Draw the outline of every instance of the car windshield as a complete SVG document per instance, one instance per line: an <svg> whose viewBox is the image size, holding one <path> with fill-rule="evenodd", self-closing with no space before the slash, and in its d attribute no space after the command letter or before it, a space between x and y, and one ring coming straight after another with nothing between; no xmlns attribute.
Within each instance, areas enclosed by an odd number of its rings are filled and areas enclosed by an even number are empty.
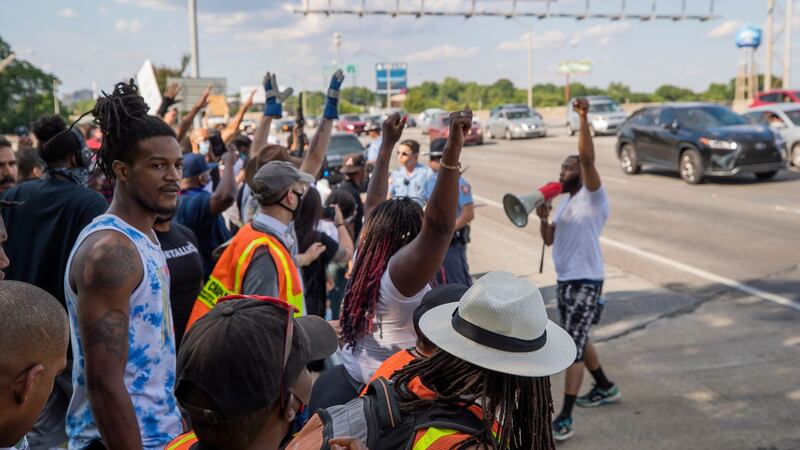
<svg viewBox="0 0 800 450"><path fill-rule="evenodd" d="M511 111L506 113L507 118L510 119L516 119L531 118L532 116L530 112L528 111Z"/></svg>
<svg viewBox="0 0 800 450"><path fill-rule="evenodd" d="M352 153L360 153L364 151L364 148L356 137L351 135L339 135L337 136L332 136L327 152L329 154L344 155Z"/></svg>
<svg viewBox="0 0 800 450"><path fill-rule="evenodd" d="M373 115L369 115L367 116L363 116L362 120L363 119L365 121L378 121L380 120L380 116Z"/></svg>
<svg viewBox="0 0 800 450"><path fill-rule="evenodd" d="M360 119L358 115L345 115L341 118L344 120L349 121L359 121Z"/></svg>
<svg viewBox="0 0 800 450"><path fill-rule="evenodd" d="M784 111L794 125L799 126L800 126L800 109L796 109L794 110L790 110Z"/></svg>
<svg viewBox="0 0 800 450"><path fill-rule="evenodd" d="M450 122L450 119L449 115L445 115L440 117L441 124L444 126L449 126Z"/></svg>
<svg viewBox="0 0 800 450"><path fill-rule="evenodd" d="M619 105L615 103L591 103L589 107L589 112L595 113L599 113L614 112L620 111Z"/></svg>
<svg viewBox="0 0 800 450"><path fill-rule="evenodd" d="M705 106L707 107L675 108L675 114L677 118L682 125L697 129L703 129L722 126L747 124L749 122L741 116L725 108L713 106Z"/></svg>

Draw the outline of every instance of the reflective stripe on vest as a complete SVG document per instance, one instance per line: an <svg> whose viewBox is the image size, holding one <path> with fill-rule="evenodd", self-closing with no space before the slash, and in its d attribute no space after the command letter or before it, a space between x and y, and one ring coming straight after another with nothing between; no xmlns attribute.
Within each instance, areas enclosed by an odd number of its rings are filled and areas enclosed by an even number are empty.
<svg viewBox="0 0 800 450"><path fill-rule="evenodd" d="M176 438L165 447L165 450L187 450L198 441L194 431L181 435Z"/></svg>
<svg viewBox="0 0 800 450"><path fill-rule="evenodd" d="M444 437L453 435L459 433L458 431L447 429L432 428L428 428L424 435L415 442L412 450L425 450L432 446L436 441Z"/></svg>
<svg viewBox="0 0 800 450"><path fill-rule="evenodd" d="M215 306L218 299L226 295L241 294L243 280L255 252L258 248L267 247L276 268L278 291L278 298L296 307L299 312L295 316L305 315L303 289L299 271L289 252L278 239L254 229L249 223L237 232L233 239L220 257L208 281L203 287L198 295L187 324L187 331L192 324Z"/></svg>

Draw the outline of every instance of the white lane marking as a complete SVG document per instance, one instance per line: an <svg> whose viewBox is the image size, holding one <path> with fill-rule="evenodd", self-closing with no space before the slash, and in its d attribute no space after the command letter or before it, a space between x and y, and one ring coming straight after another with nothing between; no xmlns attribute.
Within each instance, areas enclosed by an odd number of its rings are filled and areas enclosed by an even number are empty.
<svg viewBox="0 0 800 450"><path fill-rule="evenodd" d="M727 286L731 288L776 304L800 311L800 304L788 298L759 289L729 278L709 272L704 270L633 246L616 240L604 237L600 237L600 241L605 244L636 255L685 272L695 276L709 281ZM502 209L503 205L499 202L494 201L480 196L473 195L474 198L489 205Z"/></svg>
<svg viewBox="0 0 800 450"><path fill-rule="evenodd" d="M604 176L603 175L602 180L606 180L621 183L625 184L630 183L630 180L625 179L621 178L612 177L608 176Z"/></svg>
<svg viewBox="0 0 800 450"><path fill-rule="evenodd" d="M785 212L800 215L800 209L796 208L790 208L785 206L779 205L775 205L774 207L775 211L780 212Z"/></svg>

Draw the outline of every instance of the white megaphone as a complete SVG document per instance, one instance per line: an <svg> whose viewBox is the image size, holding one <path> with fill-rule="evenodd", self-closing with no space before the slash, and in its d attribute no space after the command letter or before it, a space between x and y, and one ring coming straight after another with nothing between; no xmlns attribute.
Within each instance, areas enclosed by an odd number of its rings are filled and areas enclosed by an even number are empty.
<svg viewBox="0 0 800 450"><path fill-rule="evenodd" d="M550 182L528 195L518 196L509 193L504 196L503 201L504 209L508 217L513 224L519 227L525 227L528 222L528 215L539 206L550 200L558 195L562 192L562 187L561 183L555 182Z"/></svg>

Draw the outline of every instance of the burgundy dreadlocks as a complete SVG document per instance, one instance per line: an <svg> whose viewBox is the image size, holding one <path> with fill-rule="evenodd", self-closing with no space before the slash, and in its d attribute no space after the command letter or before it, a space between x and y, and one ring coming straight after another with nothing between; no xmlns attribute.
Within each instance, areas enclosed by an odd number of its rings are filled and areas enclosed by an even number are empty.
<svg viewBox="0 0 800 450"><path fill-rule="evenodd" d="M362 231L352 275L347 285L340 318L343 339L347 348L353 348L357 340L371 331L375 307L379 296L380 280L383 274L387 269L389 260L398 250L412 241L421 232L423 213L421 206L414 200L408 197L396 197L379 204L371 214Z"/></svg>

